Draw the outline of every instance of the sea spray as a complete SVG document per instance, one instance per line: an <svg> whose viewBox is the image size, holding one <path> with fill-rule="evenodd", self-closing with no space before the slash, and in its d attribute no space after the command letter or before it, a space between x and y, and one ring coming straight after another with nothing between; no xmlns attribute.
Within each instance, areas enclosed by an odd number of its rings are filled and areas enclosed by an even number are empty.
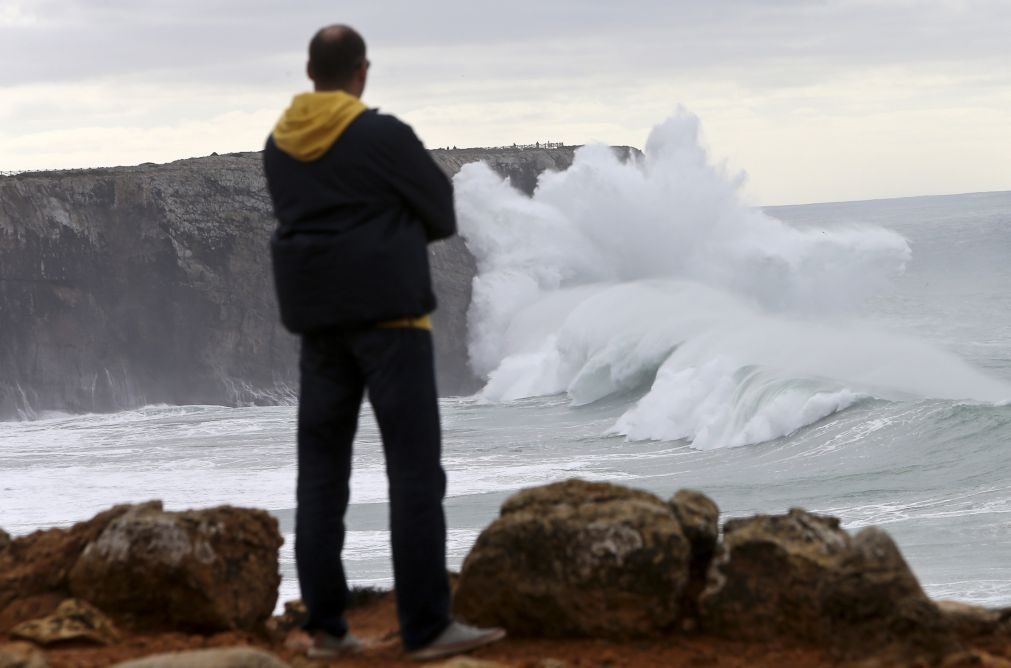
<svg viewBox="0 0 1011 668"><path fill-rule="evenodd" d="M711 164L699 140L699 119L683 110L651 131L643 158L622 162L608 146L579 148L568 171L542 174L533 197L526 197L480 162L465 166L455 178L461 230L478 264L469 319L471 360L476 372L488 379L480 398L493 402L566 392L575 405L648 386L650 390L615 423L612 432L634 439L685 439L702 448L743 445L781 437L866 397L899 398L922 396L998 401L1011 395L1006 385L983 376L953 356L916 341L863 328L853 313L865 298L887 287L911 258L909 245L898 233L875 227L796 228L742 203L739 191L743 178Z"/></svg>

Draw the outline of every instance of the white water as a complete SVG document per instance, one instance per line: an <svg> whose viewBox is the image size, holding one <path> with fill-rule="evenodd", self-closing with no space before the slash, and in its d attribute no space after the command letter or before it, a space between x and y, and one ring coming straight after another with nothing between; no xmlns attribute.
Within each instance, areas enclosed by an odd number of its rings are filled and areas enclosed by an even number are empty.
<svg viewBox="0 0 1011 668"><path fill-rule="evenodd" d="M876 330L857 317L864 299L887 289L912 257L908 242L896 232L873 226L794 227L742 203L738 190L744 179L711 164L700 143L698 119L683 110L655 128L646 142L645 158L622 163L607 146L579 148L570 170L542 175L533 197L524 196L480 162L465 166L455 179L461 230L479 265L470 315L470 352L475 370L488 380L480 398L491 403L565 393L576 406L649 385L650 390L618 419L609 432L632 439L685 440L702 449L747 445L788 435L864 398L939 398L997 403L1011 398L1011 386L980 373L954 355L913 338Z"/></svg>

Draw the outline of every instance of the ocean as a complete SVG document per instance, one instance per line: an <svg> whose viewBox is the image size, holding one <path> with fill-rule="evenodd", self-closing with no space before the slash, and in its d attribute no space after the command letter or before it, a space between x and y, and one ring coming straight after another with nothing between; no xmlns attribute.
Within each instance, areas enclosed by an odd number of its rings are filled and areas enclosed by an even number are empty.
<svg viewBox="0 0 1011 668"><path fill-rule="evenodd" d="M1011 248L1011 192L758 208L741 201L740 177L712 164L698 140L698 119L682 112L654 129L642 160L621 164L606 147L586 147L568 171L544 176L533 198L523 196L483 166L466 166L456 180L460 225L479 264L470 322L470 358L488 384L474 397L442 399L450 565L457 569L482 528L493 520L503 499L520 488L576 477L646 488L666 498L683 487L700 489L717 501L725 518L800 508L838 516L849 531L875 524L892 534L930 596L994 605L1011 605ZM299 597L293 559L294 407L150 406L113 414L42 414L35 420L0 422L0 527L15 535L82 520L115 503L162 499L169 510L228 504L266 508L278 517L283 534L281 601ZM354 585L391 586L384 468L377 430L366 406L356 446L344 565Z"/></svg>

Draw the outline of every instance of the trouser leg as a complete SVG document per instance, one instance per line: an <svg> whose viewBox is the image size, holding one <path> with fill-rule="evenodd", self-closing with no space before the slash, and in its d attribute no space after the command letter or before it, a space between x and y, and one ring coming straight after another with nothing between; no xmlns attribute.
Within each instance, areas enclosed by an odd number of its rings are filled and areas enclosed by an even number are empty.
<svg viewBox="0 0 1011 668"><path fill-rule="evenodd" d="M364 380L341 335L303 337L300 365L301 381L298 415L298 466L295 552L302 597L308 612L307 629L322 630L341 637L348 631L344 616L348 592L341 557L345 534L344 517L348 502L353 442L363 394Z"/></svg>
<svg viewBox="0 0 1011 668"><path fill-rule="evenodd" d="M446 477L441 464L441 438L431 334L424 329L378 329L363 333L355 345L360 359L369 360L364 366L369 397L383 438L389 486L390 520L395 586L402 642L409 649L415 649L428 643L449 624L450 593L446 568L446 526L442 503L446 487Z"/></svg>

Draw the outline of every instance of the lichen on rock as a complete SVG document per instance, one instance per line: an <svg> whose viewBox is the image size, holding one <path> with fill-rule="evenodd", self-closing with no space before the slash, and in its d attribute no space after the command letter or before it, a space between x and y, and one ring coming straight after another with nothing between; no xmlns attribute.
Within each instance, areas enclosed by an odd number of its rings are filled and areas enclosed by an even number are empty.
<svg viewBox="0 0 1011 668"><path fill-rule="evenodd" d="M681 593L688 579L689 544L669 507L654 494L610 484L571 480L522 491L505 500L499 518L483 531L463 565L454 603L456 614L473 623L501 625L518 635L624 637L650 635L675 624Z"/></svg>
<svg viewBox="0 0 1011 668"><path fill-rule="evenodd" d="M280 581L277 551L282 542L275 519L264 511L224 506L196 511L166 512L157 507L138 507L111 521L100 535L84 549L68 576L71 592L136 623L208 630L253 628L265 621L273 610Z"/></svg>

